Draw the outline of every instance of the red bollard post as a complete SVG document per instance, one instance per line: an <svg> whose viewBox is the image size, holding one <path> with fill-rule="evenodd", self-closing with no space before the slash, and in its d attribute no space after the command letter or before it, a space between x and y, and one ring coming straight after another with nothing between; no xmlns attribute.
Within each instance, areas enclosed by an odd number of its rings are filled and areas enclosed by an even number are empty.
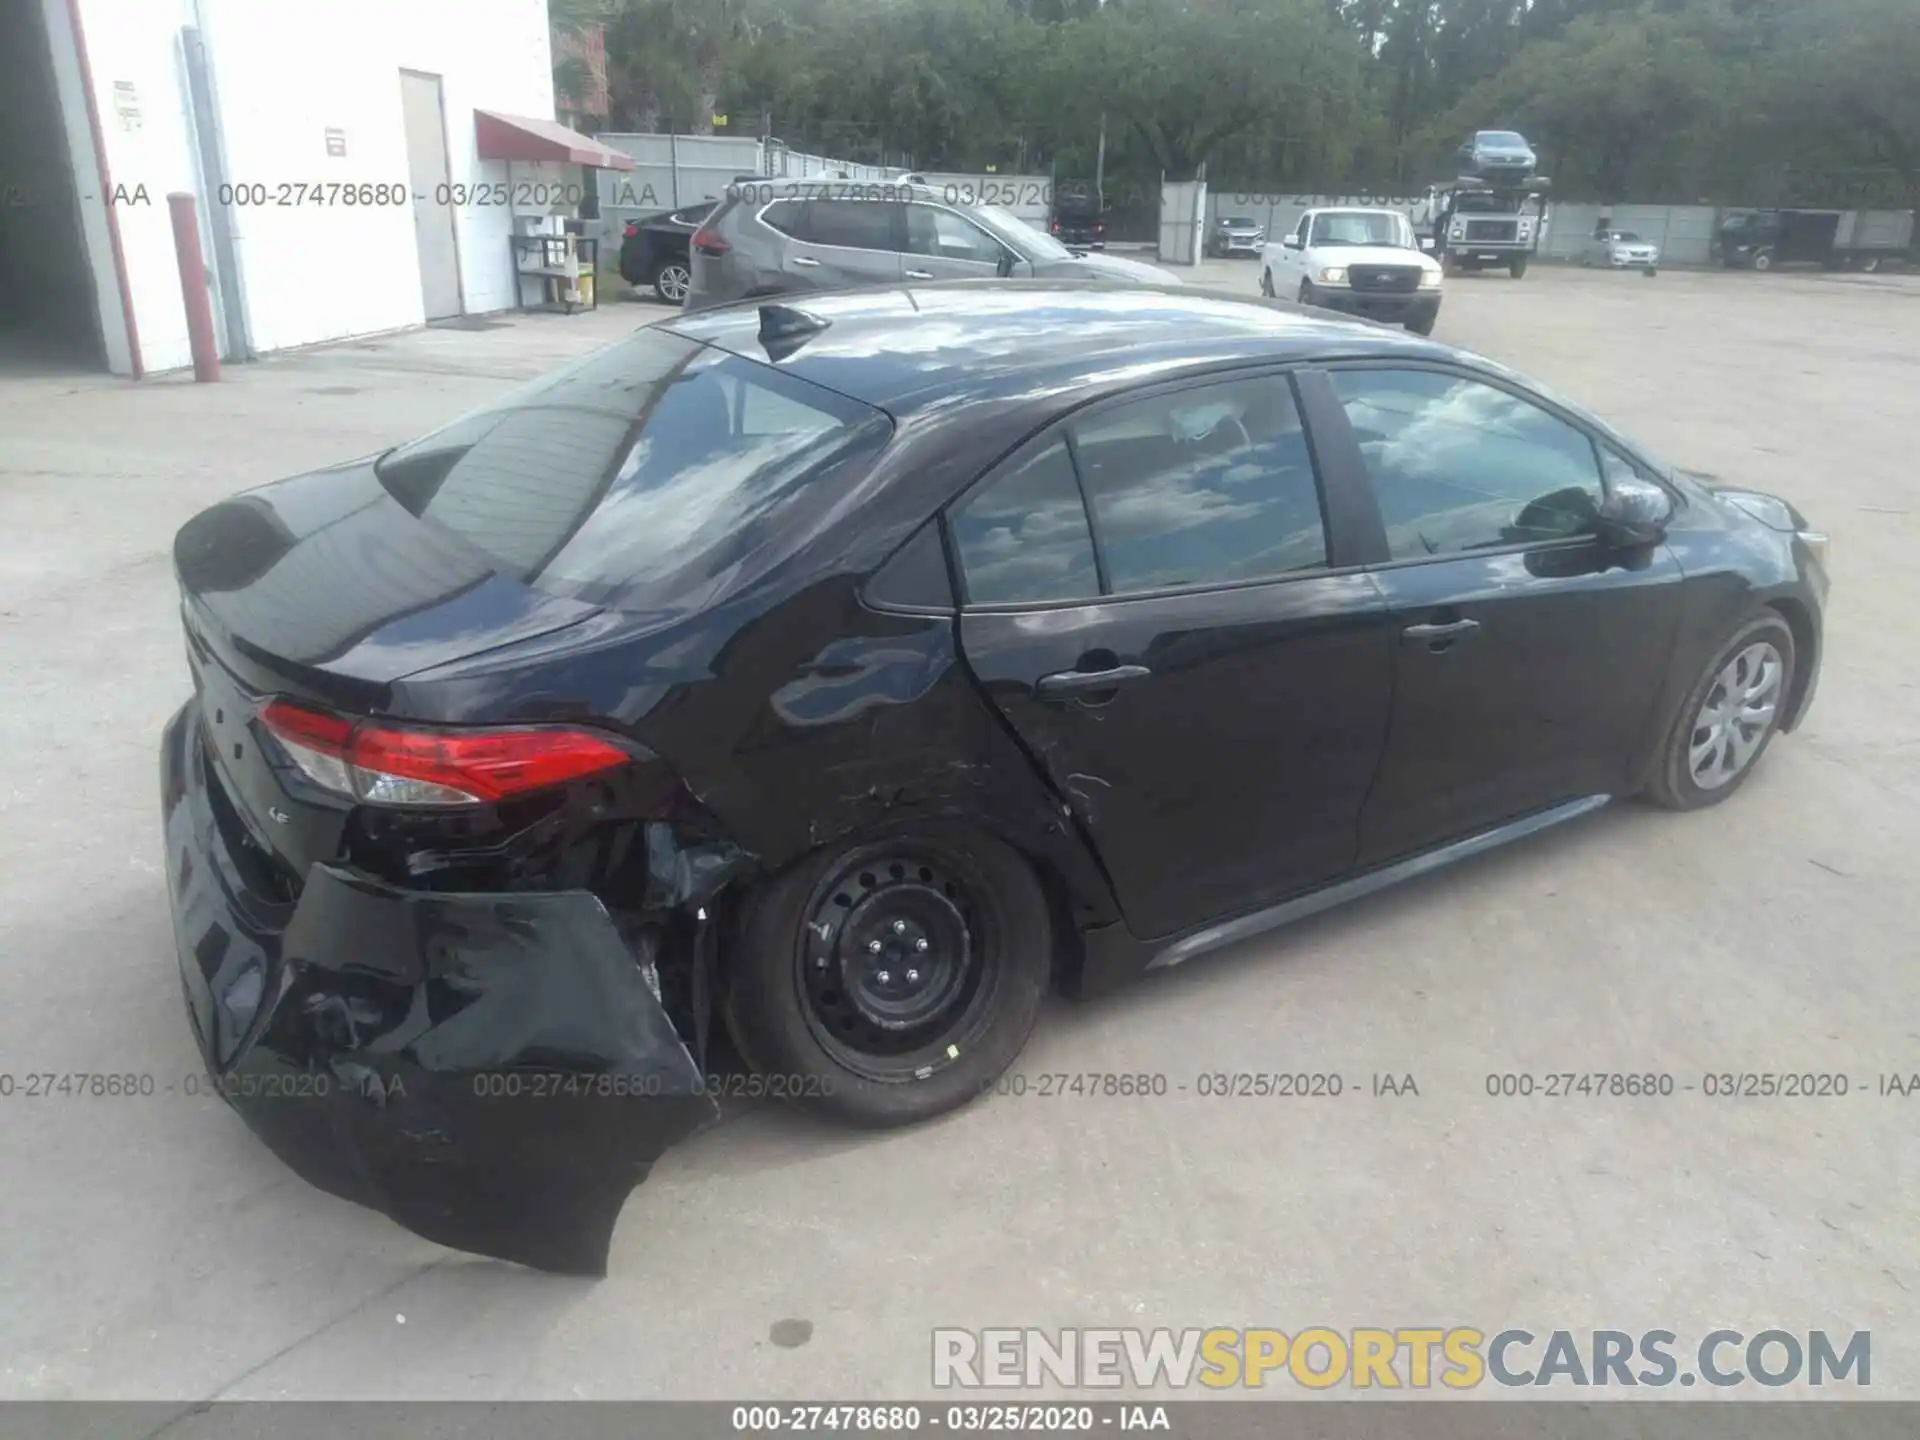
<svg viewBox="0 0 1920 1440"><path fill-rule="evenodd" d="M216 381L220 379L220 364L215 336L211 304L197 221L195 197L188 192L169 193L168 198L196 383Z"/></svg>

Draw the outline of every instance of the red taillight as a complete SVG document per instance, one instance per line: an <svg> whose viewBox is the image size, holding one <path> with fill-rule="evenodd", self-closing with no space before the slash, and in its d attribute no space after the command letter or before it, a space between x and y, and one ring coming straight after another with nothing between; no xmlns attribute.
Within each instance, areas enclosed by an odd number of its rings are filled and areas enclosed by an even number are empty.
<svg viewBox="0 0 1920 1440"><path fill-rule="evenodd" d="M365 722L358 724L274 700L261 714L262 723L273 733L305 775L325 788L373 804L446 806L495 802L630 763L633 756L606 740L584 731L560 729L413 730Z"/></svg>
<svg viewBox="0 0 1920 1440"><path fill-rule="evenodd" d="M1062 227L1058 220L1051 221L1051 229L1052 233L1058 234Z"/></svg>
<svg viewBox="0 0 1920 1440"><path fill-rule="evenodd" d="M716 231L708 227L702 227L693 234L690 244L705 255L718 256L727 253L731 248L730 243Z"/></svg>
<svg viewBox="0 0 1920 1440"><path fill-rule="evenodd" d="M624 238L635 238L640 232L640 227L638 221L627 221L624 227Z"/></svg>

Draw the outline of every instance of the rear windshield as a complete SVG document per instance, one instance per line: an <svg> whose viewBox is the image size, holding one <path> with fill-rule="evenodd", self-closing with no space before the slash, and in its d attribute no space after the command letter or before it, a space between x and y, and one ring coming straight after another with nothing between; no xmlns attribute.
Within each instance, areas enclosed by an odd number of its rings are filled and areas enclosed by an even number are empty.
<svg viewBox="0 0 1920 1440"><path fill-rule="evenodd" d="M499 573L544 590L631 610L685 610L707 604L772 569L799 535L826 517L890 435L890 422L880 412L761 364L659 330L646 329L388 454L376 466L384 486L412 513L480 550Z"/></svg>

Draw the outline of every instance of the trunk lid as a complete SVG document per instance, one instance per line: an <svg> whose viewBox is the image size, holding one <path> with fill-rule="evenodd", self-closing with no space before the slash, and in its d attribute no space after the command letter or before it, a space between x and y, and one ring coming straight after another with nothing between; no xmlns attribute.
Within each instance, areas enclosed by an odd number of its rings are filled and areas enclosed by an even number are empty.
<svg viewBox="0 0 1920 1440"><path fill-rule="evenodd" d="M335 857L353 803L308 784L259 726L260 711L277 696L344 713L425 719L396 703L405 676L579 624L602 610L582 600L539 591L501 576L475 548L413 515L389 494L368 462L295 477L236 497L197 515L175 537L175 558L187 652L208 760L212 809L230 846L258 861L256 888L292 895L313 860Z"/></svg>

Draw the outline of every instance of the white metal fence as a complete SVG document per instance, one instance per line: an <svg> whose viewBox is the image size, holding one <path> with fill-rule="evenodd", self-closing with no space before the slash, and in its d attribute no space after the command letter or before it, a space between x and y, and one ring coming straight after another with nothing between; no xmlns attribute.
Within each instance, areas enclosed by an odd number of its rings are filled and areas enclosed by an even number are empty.
<svg viewBox="0 0 1920 1440"><path fill-rule="evenodd" d="M1553 260L1577 260L1603 220L1610 228L1634 232L1658 247L1664 264L1705 265L1711 262L1711 245L1722 217L1731 209L1704 205L1645 205L1550 201L1538 254ZM1359 194L1313 195L1230 190L1208 194L1206 219L1209 228L1221 217L1248 217L1265 226L1270 239L1276 240L1295 226L1304 210L1341 205L1393 209L1407 213L1419 225L1426 217L1426 197ZM1893 216L1893 212L1861 212L1864 217ZM1863 219L1863 228L1874 228Z"/></svg>

